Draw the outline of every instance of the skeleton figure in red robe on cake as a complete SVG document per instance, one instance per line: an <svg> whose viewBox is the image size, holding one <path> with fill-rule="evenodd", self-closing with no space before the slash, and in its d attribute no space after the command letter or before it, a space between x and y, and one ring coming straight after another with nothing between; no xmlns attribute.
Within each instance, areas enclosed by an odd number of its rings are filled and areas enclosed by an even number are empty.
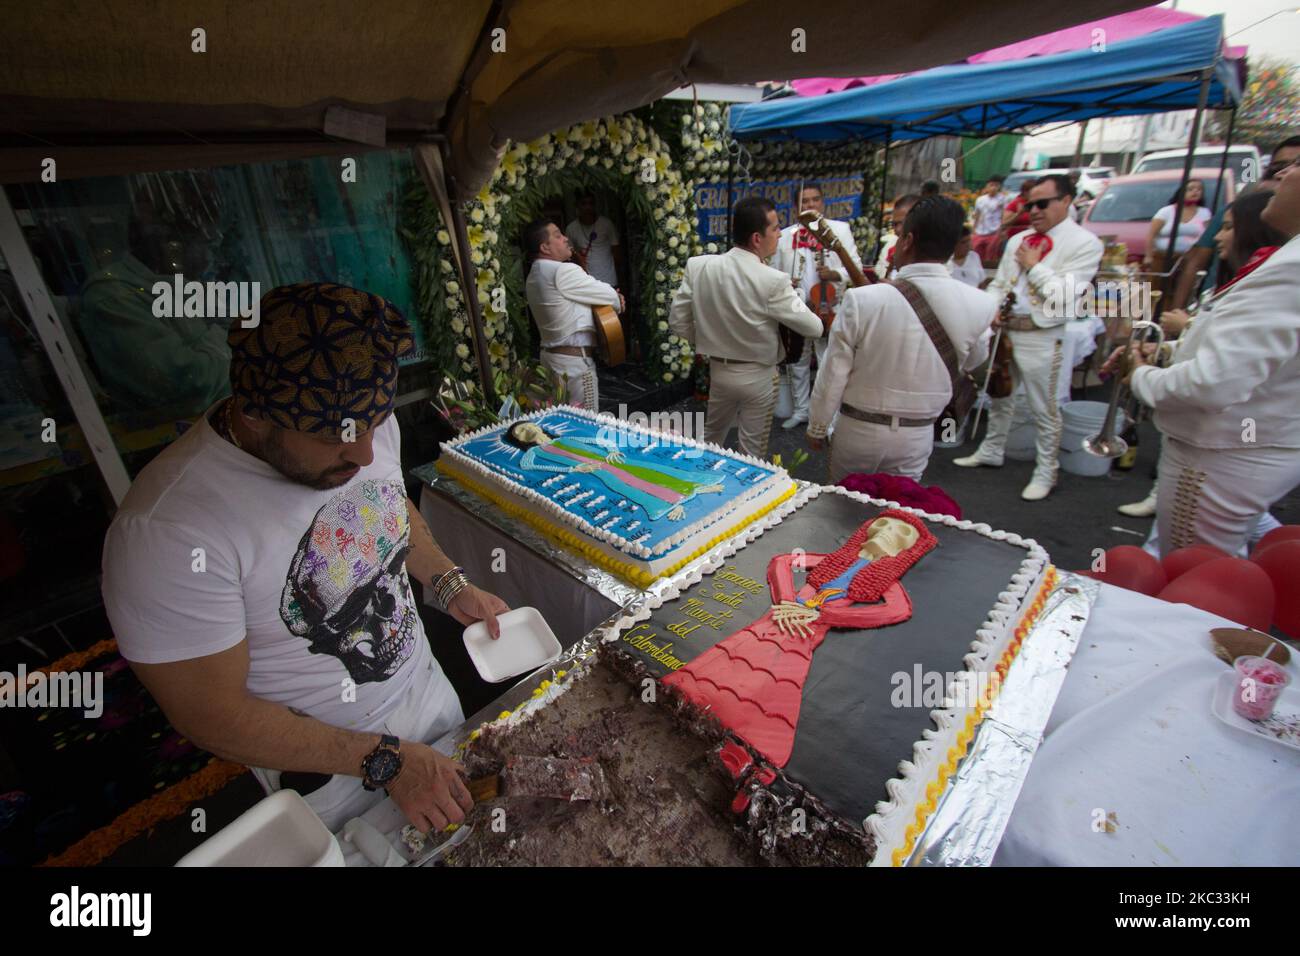
<svg viewBox="0 0 1300 956"><path fill-rule="evenodd" d="M831 554L776 554L769 563L767 577L774 605L761 618L730 636L664 679L664 684L714 716L777 767L785 766L792 753L804 686L815 651L831 628L867 630L901 622L911 617L912 604L900 581L903 574L937 543L921 518L891 508L862 525L841 548ZM808 568L806 584L795 590L794 567Z"/></svg>

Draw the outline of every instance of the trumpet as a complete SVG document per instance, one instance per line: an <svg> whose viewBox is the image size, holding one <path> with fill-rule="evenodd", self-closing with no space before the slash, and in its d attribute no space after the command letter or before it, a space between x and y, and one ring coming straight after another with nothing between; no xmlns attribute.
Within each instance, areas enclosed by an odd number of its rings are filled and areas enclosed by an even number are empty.
<svg viewBox="0 0 1300 956"><path fill-rule="evenodd" d="M1127 390L1120 384L1128 369L1128 353L1132 346L1141 343L1149 332L1154 331L1157 337L1156 348L1157 355L1164 343L1164 334L1159 322L1150 320L1132 322L1129 339L1118 360L1118 379L1114 385L1106 413L1099 433L1083 440L1083 449L1090 454L1111 459L1122 457L1128 449L1128 443L1116 433L1116 419L1121 393Z"/></svg>

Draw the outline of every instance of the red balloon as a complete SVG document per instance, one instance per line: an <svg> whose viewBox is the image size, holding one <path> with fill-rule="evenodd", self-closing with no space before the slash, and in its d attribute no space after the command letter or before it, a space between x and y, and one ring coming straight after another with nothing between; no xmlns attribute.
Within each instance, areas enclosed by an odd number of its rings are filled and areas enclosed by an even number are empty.
<svg viewBox="0 0 1300 956"><path fill-rule="evenodd" d="M1245 559L1224 557L1211 560L1184 573L1162 590L1158 596L1161 600L1190 605L1231 620L1243 626L1267 633L1272 622L1275 601L1274 586L1267 573L1257 565Z"/></svg>
<svg viewBox="0 0 1300 956"><path fill-rule="evenodd" d="M1138 546L1122 545L1108 549L1104 556L1104 570L1097 572L1083 572L1094 579L1151 596L1157 595L1167 584L1166 574L1159 560Z"/></svg>
<svg viewBox="0 0 1300 956"><path fill-rule="evenodd" d="M1272 624L1292 638L1300 636L1300 539L1276 541L1273 545L1265 550L1258 549L1250 560L1266 572L1273 584L1276 598Z"/></svg>
<svg viewBox="0 0 1300 956"><path fill-rule="evenodd" d="M1225 552L1208 544L1196 544L1191 546L1179 549L1167 554L1161 559L1168 581L1172 582L1191 569L1216 558L1232 557Z"/></svg>
<svg viewBox="0 0 1300 956"><path fill-rule="evenodd" d="M1267 533L1258 543L1252 551L1252 557L1275 544L1285 541L1294 540L1300 540L1300 525L1283 525Z"/></svg>

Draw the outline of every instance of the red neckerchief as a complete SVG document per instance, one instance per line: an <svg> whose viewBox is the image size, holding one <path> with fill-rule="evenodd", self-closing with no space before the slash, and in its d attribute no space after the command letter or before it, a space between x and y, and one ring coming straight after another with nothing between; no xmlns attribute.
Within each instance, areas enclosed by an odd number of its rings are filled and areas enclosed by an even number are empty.
<svg viewBox="0 0 1300 956"><path fill-rule="evenodd" d="M1236 273L1231 280L1219 286L1216 290L1216 294L1223 292L1257 269L1281 247L1277 246L1265 246L1257 249L1242 267Z"/></svg>
<svg viewBox="0 0 1300 956"><path fill-rule="evenodd" d="M820 252L824 247L811 232L806 228L802 228L796 232L793 242L793 249L805 248Z"/></svg>
<svg viewBox="0 0 1300 956"><path fill-rule="evenodd" d="M858 553L871 525L881 517L895 518L913 526L918 532L918 539L913 545L898 554L874 560L855 575L848 590L848 599L856 603L868 603L879 601L887 588L902 577L906 571L937 544L937 540L922 520L909 513L887 508L874 518L864 523L841 548L820 562L808 575L807 582L818 589L845 572L858 558Z"/></svg>
<svg viewBox="0 0 1300 956"><path fill-rule="evenodd" d="M1027 246L1032 250L1042 246L1042 259L1052 252L1053 244L1052 238L1044 233L1035 232L1023 240L1023 244Z"/></svg>

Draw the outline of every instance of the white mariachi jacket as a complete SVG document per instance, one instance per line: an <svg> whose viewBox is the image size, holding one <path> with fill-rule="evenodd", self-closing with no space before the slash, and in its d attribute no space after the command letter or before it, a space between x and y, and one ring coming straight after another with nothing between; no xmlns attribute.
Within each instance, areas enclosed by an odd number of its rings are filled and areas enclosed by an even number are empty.
<svg viewBox="0 0 1300 956"><path fill-rule="evenodd" d="M1079 315L1079 299L1090 292L1089 285L1097 272L1105 247L1098 237L1067 218L1045 233L1052 241L1052 249L1027 273L1015 259L1015 253L1026 239L1036 233L1032 229L1019 233L1008 240L994 279L987 288L1001 303L1009 290L1017 293L1012 313L1030 316L1037 327L1047 329L1062 325Z"/></svg>
<svg viewBox="0 0 1300 956"><path fill-rule="evenodd" d="M1252 447L1300 448L1300 296L1300 239L1297 235L1214 303L1212 314L1201 316L1184 334L1168 368L1140 367L1132 373L1131 388L1138 399L1155 410L1155 422L1163 434L1201 448L1241 450Z"/></svg>
<svg viewBox="0 0 1300 956"><path fill-rule="evenodd" d="M799 269L802 265L801 296L806 302L816 281L816 249L795 248L795 239L803 227L796 223L782 230L777 249L769 263L787 276L800 275ZM825 219L834 234L848 252L853 262L861 269L861 260L849 224L838 220ZM836 272L837 278L834 282L837 300L842 299L848 280L848 275L837 253L828 248L825 251L825 265Z"/></svg>

